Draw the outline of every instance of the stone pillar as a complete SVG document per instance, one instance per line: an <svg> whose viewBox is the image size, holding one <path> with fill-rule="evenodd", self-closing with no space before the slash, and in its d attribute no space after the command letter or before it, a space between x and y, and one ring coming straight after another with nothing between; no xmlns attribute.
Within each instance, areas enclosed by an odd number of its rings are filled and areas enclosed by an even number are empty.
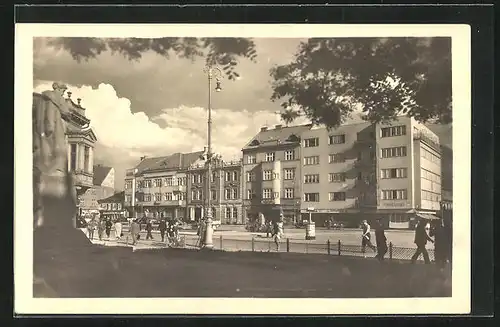
<svg viewBox="0 0 500 327"><path fill-rule="evenodd" d="M85 145L82 143L80 143L79 146L80 150L79 151L79 169L84 171L86 170L84 158L85 158Z"/></svg>
<svg viewBox="0 0 500 327"><path fill-rule="evenodd" d="M68 171L70 171L71 167L71 145L69 142L67 145L67 157Z"/></svg>
<svg viewBox="0 0 500 327"><path fill-rule="evenodd" d="M89 147L89 159L87 171L92 174L93 174L93 147Z"/></svg>

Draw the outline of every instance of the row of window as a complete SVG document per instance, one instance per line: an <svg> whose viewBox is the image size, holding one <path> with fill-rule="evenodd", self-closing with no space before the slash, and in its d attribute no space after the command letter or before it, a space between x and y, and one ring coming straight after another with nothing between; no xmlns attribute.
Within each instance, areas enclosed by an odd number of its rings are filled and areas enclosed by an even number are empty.
<svg viewBox="0 0 500 327"><path fill-rule="evenodd" d="M238 208L236 207L225 207L224 210L224 215L226 219L237 219L238 215ZM195 208L190 208L190 215L194 220L195 214ZM216 217L216 208L214 207L211 208L212 212L212 217Z"/></svg>
<svg viewBox="0 0 500 327"><path fill-rule="evenodd" d="M295 160L295 150L285 150L284 153L284 160L286 161L290 161ZM257 163L257 159L256 154L250 154L246 155L246 163L249 164L255 164ZM265 155L265 161L267 162L271 162L275 161L276 157L276 156L275 152L267 152Z"/></svg>
<svg viewBox="0 0 500 327"><path fill-rule="evenodd" d="M228 182L237 181L239 180L239 175L238 171L226 171L228 172L224 172L224 181ZM191 175L191 182L194 184L198 184L202 183L205 175L204 173L196 173ZM211 179L211 183L215 182L217 178L217 172L212 172Z"/></svg>
<svg viewBox="0 0 500 327"><path fill-rule="evenodd" d="M104 210L122 210L122 204L120 203L102 203L100 206L101 209Z"/></svg>
<svg viewBox="0 0 500 327"><path fill-rule="evenodd" d="M422 178L426 179L435 183L441 183L441 176L435 173L430 171L423 168L421 168L421 178Z"/></svg>
<svg viewBox="0 0 500 327"><path fill-rule="evenodd" d="M381 200L406 200L408 196L407 191L406 189L395 189L391 190L382 190L381 193Z"/></svg>
<svg viewBox="0 0 500 327"><path fill-rule="evenodd" d="M439 156L436 155L428 150L424 148L421 148L421 157L426 159L436 164L440 165L441 160Z"/></svg>
<svg viewBox="0 0 500 327"><path fill-rule="evenodd" d="M441 194L425 190L422 190L421 192L421 196L422 200L430 201L435 202L440 202L441 200Z"/></svg>
<svg viewBox="0 0 500 327"><path fill-rule="evenodd" d="M330 145L339 144L343 144L346 142L346 138L345 134L341 134L337 135L330 135L328 138L328 144ZM319 140L318 136L313 138L310 138L304 139L303 147L315 147L319 146Z"/></svg>
<svg viewBox="0 0 500 327"><path fill-rule="evenodd" d="M174 186L185 186L187 183L187 177L181 177L167 176L169 177L162 178L146 179L141 181L137 181L137 187L140 188L163 187ZM125 189L132 189L132 181L128 179L125 183Z"/></svg>
<svg viewBox="0 0 500 327"><path fill-rule="evenodd" d="M407 178L407 168L391 168L389 169L381 169L381 179L386 179L403 178Z"/></svg>
<svg viewBox="0 0 500 327"><path fill-rule="evenodd" d="M330 192L329 191L328 196L329 201L345 201L346 199L346 193L344 192ZM304 193L304 202L320 202L320 193Z"/></svg>
<svg viewBox="0 0 500 327"><path fill-rule="evenodd" d="M399 147L382 148L381 151L381 158L401 157L406 157L407 155L407 147L405 146L397 146Z"/></svg>
<svg viewBox="0 0 500 327"><path fill-rule="evenodd" d="M170 201L179 201L186 200L186 194L185 192L171 193L173 192L169 192L165 193L143 194L142 199L144 202L148 202L155 201L153 202Z"/></svg>
<svg viewBox="0 0 500 327"><path fill-rule="evenodd" d="M224 199L227 200L236 200L240 198L239 192L239 188L226 188L224 191ZM195 189L197 190L192 190L191 194L192 196L192 200L202 200L203 198L203 190L199 189ZM215 190L210 190L210 194L211 200L217 200L217 191Z"/></svg>
<svg viewBox="0 0 500 327"><path fill-rule="evenodd" d="M395 126L383 128L381 128L380 132L380 136L383 137L388 137L401 136L406 135L406 127L405 125L401 125L399 126Z"/></svg>

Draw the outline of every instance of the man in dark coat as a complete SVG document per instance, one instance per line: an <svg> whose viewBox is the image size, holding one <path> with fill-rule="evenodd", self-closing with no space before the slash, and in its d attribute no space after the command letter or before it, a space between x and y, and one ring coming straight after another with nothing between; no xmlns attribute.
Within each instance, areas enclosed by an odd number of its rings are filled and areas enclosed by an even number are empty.
<svg viewBox="0 0 500 327"><path fill-rule="evenodd" d="M444 225L444 221L441 219L436 222L431 230L431 236L434 236L434 244L435 262L440 268L444 268L445 265L448 260L448 253L447 246L449 242L448 239L447 231Z"/></svg>
<svg viewBox="0 0 500 327"><path fill-rule="evenodd" d="M166 221L164 218L162 218L159 223L159 229L161 236L162 242L166 241L165 240L165 232L167 228Z"/></svg>
<svg viewBox="0 0 500 327"><path fill-rule="evenodd" d="M376 258L381 261L384 260L384 257L387 252L388 248L387 243L387 239L385 233L385 229L382 221L381 218L378 218L377 221L375 228L375 236L376 240L377 252Z"/></svg>
<svg viewBox="0 0 500 327"><path fill-rule="evenodd" d="M108 239L110 238L110 235L113 224L111 220L111 219L107 218L109 219L106 219L105 224L105 232Z"/></svg>
<svg viewBox="0 0 500 327"><path fill-rule="evenodd" d="M148 219L146 225L146 230L147 234L146 236L146 240L150 240L149 239L153 240L152 232L153 226L152 228L152 223L150 219Z"/></svg>
<svg viewBox="0 0 500 327"><path fill-rule="evenodd" d="M426 247L427 241L434 243L434 240L431 239L428 234L430 226L425 220L420 220L417 225L415 232L415 237L414 242L417 246L417 249L414 255L412 257L410 262L415 263L421 253L424 258L425 263L429 265L430 261L429 256Z"/></svg>

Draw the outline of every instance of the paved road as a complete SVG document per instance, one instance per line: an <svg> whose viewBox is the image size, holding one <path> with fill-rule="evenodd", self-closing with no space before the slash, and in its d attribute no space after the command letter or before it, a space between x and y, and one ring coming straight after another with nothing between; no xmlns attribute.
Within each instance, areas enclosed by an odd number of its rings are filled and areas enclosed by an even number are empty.
<svg viewBox="0 0 500 327"><path fill-rule="evenodd" d="M302 231L297 229L285 230L285 237L289 239L288 249L286 239L282 239L278 249L272 238L266 238L264 233L253 233L237 231L215 231L213 241L214 249L229 251L279 252L284 252L339 255L345 256L374 257L376 253L367 246L365 254L362 251L359 242L360 232L356 230L318 230L316 240L306 241ZM393 249L387 253L386 258L401 260L410 260L416 248L413 243L413 231L387 231L388 242L393 242ZM167 245L162 242L158 231L153 232L153 240L145 240L146 234L144 230L135 249L158 248L163 248ZM124 237L117 243L113 230L110 239L104 238L102 242L93 241L97 244L127 246L127 241L131 242L128 231L124 231ZM185 238L185 244L189 247L197 247L199 243L199 238L194 231L184 231L180 233ZM429 257L432 261L434 257L432 244L428 244ZM328 251L328 240L330 240L330 251ZM342 242L339 249L338 241ZM419 260L424 260L421 255Z"/></svg>

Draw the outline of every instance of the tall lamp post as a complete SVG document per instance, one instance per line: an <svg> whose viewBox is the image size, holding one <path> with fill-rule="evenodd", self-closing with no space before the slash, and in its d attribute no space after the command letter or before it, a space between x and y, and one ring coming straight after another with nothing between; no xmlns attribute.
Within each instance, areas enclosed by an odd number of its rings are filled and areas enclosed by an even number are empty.
<svg viewBox="0 0 500 327"><path fill-rule="evenodd" d="M212 161L212 144L211 136L212 118L211 113L212 107L211 103L212 81L215 77L216 84L215 91L220 93L221 89L222 72L219 67L209 65L204 68L204 73L207 74L208 80L208 123L207 146L206 163L207 169L205 200L206 205L205 214L205 221L204 242L203 247L209 249L213 248L213 234L212 217L211 198L210 193L211 189Z"/></svg>

